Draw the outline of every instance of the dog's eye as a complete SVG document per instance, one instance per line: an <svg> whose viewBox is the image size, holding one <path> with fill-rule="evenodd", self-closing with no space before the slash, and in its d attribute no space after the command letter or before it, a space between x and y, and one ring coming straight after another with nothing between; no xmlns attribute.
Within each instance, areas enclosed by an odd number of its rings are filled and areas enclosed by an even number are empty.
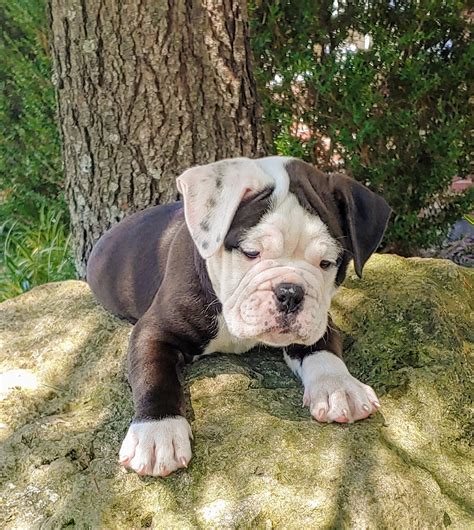
<svg viewBox="0 0 474 530"><path fill-rule="evenodd" d="M258 256L259 258L260 252L258 251L253 251L241 249L241 251L247 258L252 259L256 259Z"/></svg>
<svg viewBox="0 0 474 530"><path fill-rule="evenodd" d="M326 270L330 267L334 265L336 265L335 264L327 260L322 260L320 263L320 268L324 270Z"/></svg>

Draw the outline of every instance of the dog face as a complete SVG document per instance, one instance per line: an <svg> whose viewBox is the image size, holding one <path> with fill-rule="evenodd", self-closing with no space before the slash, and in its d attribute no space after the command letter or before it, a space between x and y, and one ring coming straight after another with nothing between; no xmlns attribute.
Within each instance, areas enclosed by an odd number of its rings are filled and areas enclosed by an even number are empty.
<svg viewBox="0 0 474 530"><path fill-rule="evenodd" d="M364 263L380 242L390 211L385 201L360 184L345 177L324 175L302 161L281 157L270 157L257 160L243 159L227 160L187 170L177 181L179 191L183 194L186 222L201 256L205 259L211 282L223 308L223 316L231 335L239 339L250 339L272 346L285 346L296 343L310 345L318 341L326 331L331 298L342 281L350 258L354 256L356 271L360 274Z"/></svg>
<svg viewBox="0 0 474 530"><path fill-rule="evenodd" d="M293 343L312 344L323 335L327 325L327 316L331 299L335 289L336 264L342 249L319 218L308 213L300 206L295 196L289 193L275 208L270 208L256 225L242 232L240 238L234 242L227 238L228 245L224 244L207 262L208 271L216 293L223 305L223 316L231 334L239 338L252 339L274 346L283 346ZM252 208L252 200L246 207Z"/></svg>

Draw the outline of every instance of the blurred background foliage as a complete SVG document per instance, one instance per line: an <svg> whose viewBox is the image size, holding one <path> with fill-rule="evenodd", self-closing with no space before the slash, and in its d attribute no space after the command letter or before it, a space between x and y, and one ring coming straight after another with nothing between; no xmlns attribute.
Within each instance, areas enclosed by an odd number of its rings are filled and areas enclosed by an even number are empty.
<svg viewBox="0 0 474 530"><path fill-rule="evenodd" d="M65 203L62 196L62 176L59 137L55 119L55 97L51 77L51 68L48 47L46 16L44 2L33 0L23 0L19 2L0 1L0 120L2 135L0 146L0 174L2 178L0 209L0 220L13 219L32 223L37 220L42 206L53 206L65 210Z"/></svg>
<svg viewBox="0 0 474 530"><path fill-rule="evenodd" d="M301 157L327 171L343 170L385 197L394 211L385 239L386 249L405 255L409 255L438 242L446 235L449 226L474 204L473 189L463 196L449 193L448 188L454 176L463 177L471 171L468 156L472 146L472 111L469 107L474 70L474 49L470 36L469 14L465 3L454 0L348 0L309 0L273 1L253 0L251 7L253 47L257 64L256 72L269 135L277 152Z"/></svg>
<svg viewBox="0 0 474 530"><path fill-rule="evenodd" d="M68 214L62 191L62 176L59 137L55 119L55 100L48 49L46 14L44 2L36 0L24 0L20 2L0 1L0 174L0 300L19 294L35 285L49 281L74 277L75 273L69 255Z"/></svg>
<svg viewBox="0 0 474 530"><path fill-rule="evenodd" d="M68 223L63 219L63 213L55 207L41 206L38 217L34 224L21 218L14 221L7 221L1 228L4 234L3 241L3 264L0 270L0 300L10 298L28 290L35 285L67 279L75 278L75 269L73 260L70 252Z"/></svg>
<svg viewBox="0 0 474 530"><path fill-rule="evenodd" d="M252 44L256 60L255 73L264 110L264 126L275 153L301 157L327 171L344 170L385 197L395 210L385 239L385 249L409 255L443 240L453 222L474 207L473 191L458 195L448 191L452 179L470 174L469 159L472 123L469 99L472 88L474 53L469 34L470 18L466 3L453 0L320 0L250 0ZM48 36L44 2L38 0L0 1L0 178L0 300L20 293L40 283L74 277L74 269L70 258L67 209L63 195L60 144L55 118L55 101L48 50Z"/></svg>

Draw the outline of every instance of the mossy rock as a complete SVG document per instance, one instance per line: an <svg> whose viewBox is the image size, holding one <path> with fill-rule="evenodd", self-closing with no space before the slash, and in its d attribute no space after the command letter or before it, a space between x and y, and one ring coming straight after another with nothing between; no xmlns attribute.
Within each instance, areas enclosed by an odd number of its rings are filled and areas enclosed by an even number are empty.
<svg viewBox="0 0 474 530"><path fill-rule="evenodd" d="M142 478L121 468L117 462L118 450L133 411L125 371L125 355L131 327L106 313L95 301L86 284L76 281L45 285L0 305L0 356L3 387L1 406L2 463L1 528L223 528L465 528L473 526L473 469L468 427L473 343L473 272L446 261L375 256L367 264L362 281L351 272L333 304L332 315L345 334L346 358L353 374L374 387L381 398L382 411L373 418L351 425L318 425L301 406L302 390L277 352L257 351L242 355L213 355L187 368L192 409L190 417L194 433L194 456L189 467L165 479ZM5 391L5 381L13 381L19 386Z"/></svg>

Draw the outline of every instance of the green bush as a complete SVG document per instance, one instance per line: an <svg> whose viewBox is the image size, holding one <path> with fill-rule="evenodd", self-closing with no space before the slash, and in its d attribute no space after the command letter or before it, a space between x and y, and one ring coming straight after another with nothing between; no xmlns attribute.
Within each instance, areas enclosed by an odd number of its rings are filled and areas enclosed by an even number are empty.
<svg viewBox="0 0 474 530"><path fill-rule="evenodd" d="M55 103L48 51L46 18L44 3L36 0L23 0L19 2L0 1L0 24L2 28L0 35L0 127L2 131L0 150L0 300L14 296L42 283L75 277L75 271L70 256L67 207L63 198L59 138L55 118Z"/></svg>
<svg viewBox="0 0 474 530"><path fill-rule="evenodd" d="M38 221L42 205L59 209L64 212L63 219L67 223L66 208L62 191L62 175L59 136L55 119L56 106L53 86L51 80L51 71L48 47L45 3L37 0L23 0L19 2L0 0L0 101L0 127L2 131L2 140L0 144L0 223L6 220L17 219L32 225Z"/></svg>
<svg viewBox="0 0 474 530"><path fill-rule="evenodd" d="M58 281L73 278L75 274L74 264L70 250L70 236L60 210L42 208L39 213L38 222L33 226L18 220L11 223L6 222L0 229L3 236L3 264L0 268L0 301L18 295L34 286L53 281Z"/></svg>
<svg viewBox="0 0 474 530"><path fill-rule="evenodd" d="M439 241L446 233L450 224L474 206L473 192L456 197L446 193L453 176L465 176L469 171L469 86L474 73L473 47L469 40L468 22L463 3L453 0L392 1L388 2L340 1L336 11L333 1L298 0L265 2L254 0L252 7L253 45L257 63L257 78L264 107L265 121L269 124L277 153L300 156L325 170L344 169L354 177L385 196L394 211L386 236L387 247L405 255ZM369 49L347 50L347 44L358 40L363 41L365 35L371 36ZM294 136L294 124L305 124L309 130L304 138ZM330 138L330 147L324 144Z"/></svg>

